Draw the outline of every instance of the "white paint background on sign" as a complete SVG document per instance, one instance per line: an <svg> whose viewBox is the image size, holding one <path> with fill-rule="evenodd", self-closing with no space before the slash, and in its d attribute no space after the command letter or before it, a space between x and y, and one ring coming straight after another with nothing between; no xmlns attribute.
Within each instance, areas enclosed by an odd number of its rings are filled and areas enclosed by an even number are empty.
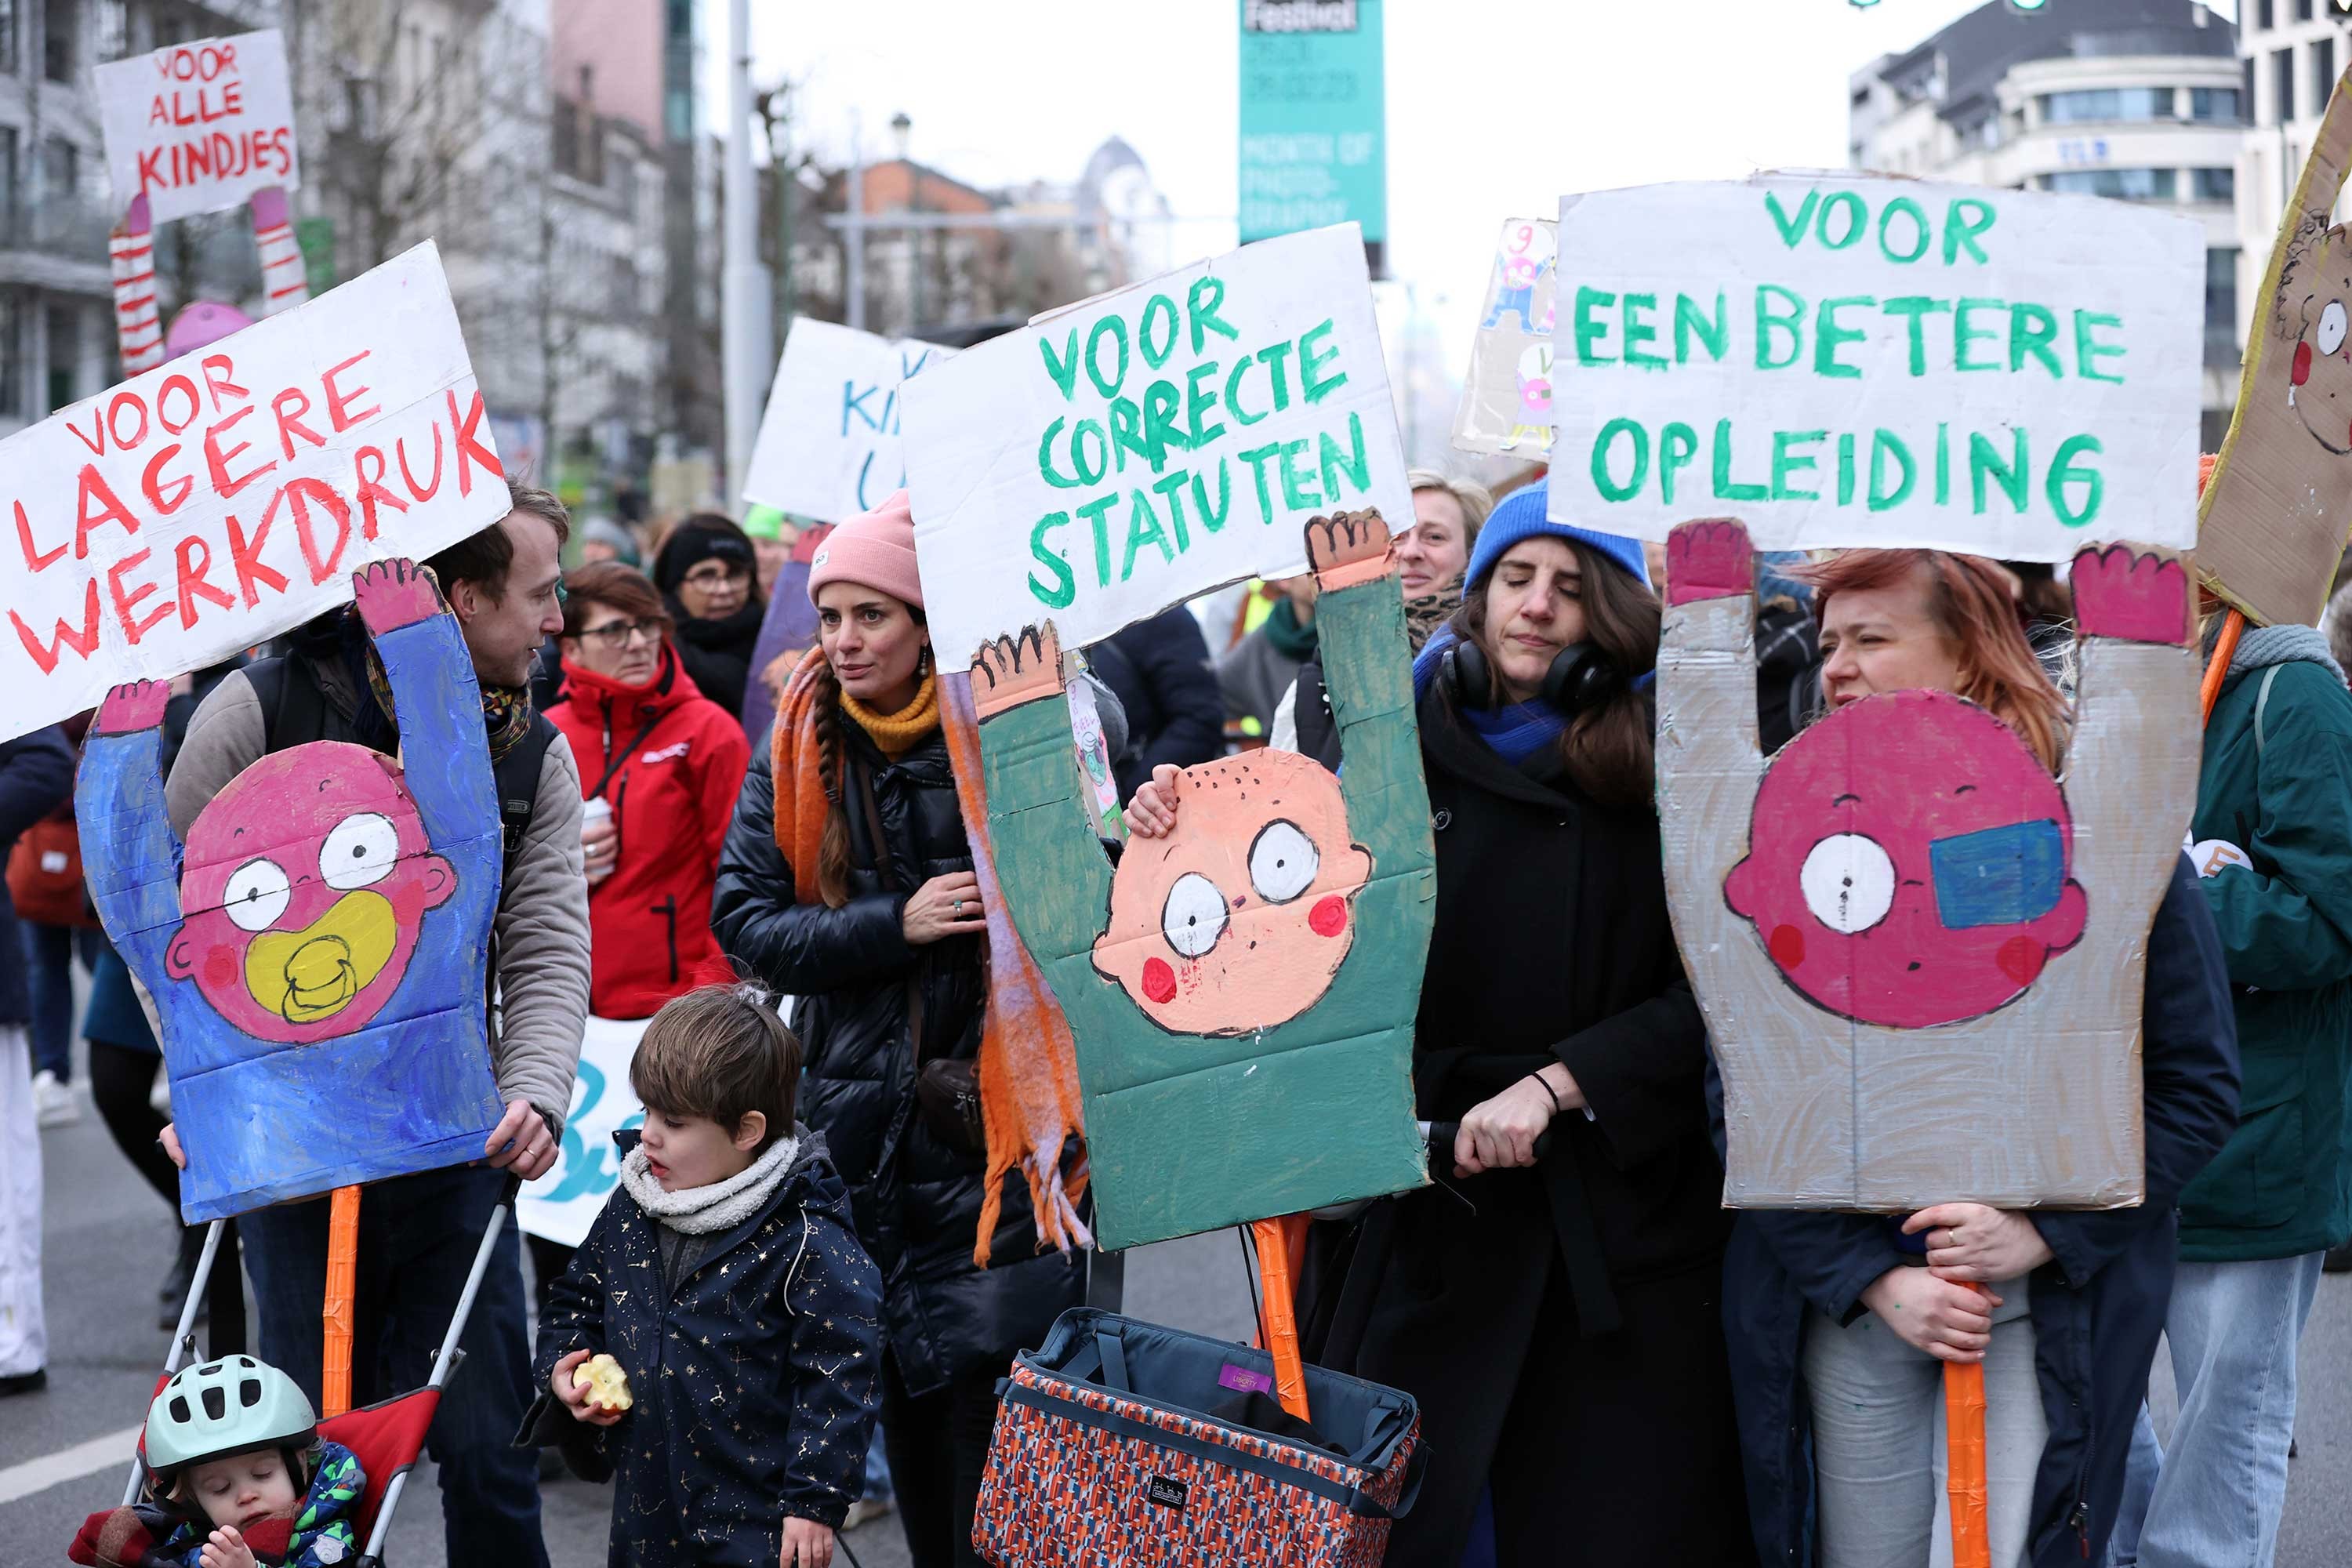
<svg viewBox="0 0 2352 1568"><path fill-rule="evenodd" d="M288 170L249 168L244 174L211 177L150 192L151 218L157 227L177 218L235 207L257 190L278 185L290 191L299 186L299 152L291 133L295 121L282 34L273 29L178 44L94 68L109 171L116 209L123 210L141 190L140 153L214 134L287 128ZM205 123L152 125L152 110L159 92L169 101L175 90L192 109L200 93L210 95L211 112L216 112L221 89L229 79L239 83L240 111ZM160 62L215 48L235 49L233 71L208 82L197 78L184 81L164 73Z"/></svg>

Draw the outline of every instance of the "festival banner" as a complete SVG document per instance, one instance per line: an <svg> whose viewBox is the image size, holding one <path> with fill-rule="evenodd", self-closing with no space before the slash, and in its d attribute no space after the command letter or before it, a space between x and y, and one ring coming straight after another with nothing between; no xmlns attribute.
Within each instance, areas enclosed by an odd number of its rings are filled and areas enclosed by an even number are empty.
<svg viewBox="0 0 2352 1568"><path fill-rule="evenodd" d="M1350 224L1267 240L1057 312L936 366L907 386L908 477L933 645L953 668L986 640L1050 618L1066 647L1080 647L1201 593L1251 576L1290 576L1306 570L1301 528L1314 515L1375 507L1387 518L1410 519L1412 510L1359 231Z"/></svg>
<svg viewBox="0 0 2352 1568"><path fill-rule="evenodd" d="M322 297L68 407L0 444L0 736L13 736L94 706L111 686L139 679L169 679L264 641L352 597L352 572L371 559L425 558L504 516L508 492L437 252L429 241Z"/></svg>
<svg viewBox="0 0 2352 1568"><path fill-rule="evenodd" d="M2067 560L2087 541L2117 537L2180 549L2195 544L2205 240L2200 222L2123 202L1843 174L1765 174L1742 182L1666 184L1563 197L1559 210L1553 367L1558 398L1549 503L1553 519L1658 541L1690 518L1736 514L1762 551L1900 543L2038 561Z"/></svg>
<svg viewBox="0 0 2352 1568"><path fill-rule="evenodd" d="M237 206L257 190L299 187L299 171L292 99L282 35L274 29L164 47L94 68L110 182L118 206L144 195L154 224Z"/></svg>
<svg viewBox="0 0 2352 1568"><path fill-rule="evenodd" d="M915 340L894 340L803 316L794 321L779 365L743 483L744 499L817 521L838 522L879 505L907 483L901 429L902 384L929 367L952 358L952 351Z"/></svg>

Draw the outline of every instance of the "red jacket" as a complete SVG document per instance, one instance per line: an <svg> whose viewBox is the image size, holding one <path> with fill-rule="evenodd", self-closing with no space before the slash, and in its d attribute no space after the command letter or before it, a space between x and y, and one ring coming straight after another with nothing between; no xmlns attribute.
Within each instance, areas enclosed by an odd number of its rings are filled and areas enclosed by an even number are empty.
<svg viewBox="0 0 2352 1568"><path fill-rule="evenodd" d="M649 1016L669 999L703 984L729 982L734 975L709 926L715 865L749 764L749 743L735 717L700 694L671 647L664 647L660 673L646 686L631 689L564 660L565 691L548 717L571 742L587 798L605 798L619 833L614 871L589 888L593 942L591 1009L598 1016L625 1020Z"/></svg>

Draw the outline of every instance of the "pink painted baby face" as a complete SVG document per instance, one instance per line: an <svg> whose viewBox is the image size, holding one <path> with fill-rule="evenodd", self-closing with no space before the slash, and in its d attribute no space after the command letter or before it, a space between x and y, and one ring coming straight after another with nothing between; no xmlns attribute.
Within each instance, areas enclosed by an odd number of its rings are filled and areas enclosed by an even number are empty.
<svg viewBox="0 0 2352 1568"><path fill-rule="evenodd" d="M1172 1033L1232 1036L1275 1026L1304 1012L1322 996L1352 943L1354 900L1371 872L1370 856L1349 837L1343 797L1336 776L1311 759L1295 753L1264 750L1185 769L1181 777L1177 826L1164 838L1130 840L1113 877L1108 925L1092 949L1097 972L1118 983L1148 1017Z"/></svg>
<svg viewBox="0 0 2352 1568"><path fill-rule="evenodd" d="M2287 400L2318 444L2333 454L2352 454L2352 245L2347 245L2346 230L2340 227L2326 234L2315 258L2295 281L2309 288L2300 308L2300 329L2291 362Z"/></svg>
<svg viewBox="0 0 2352 1568"><path fill-rule="evenodd" d="M2071 818L2058 785L2011 729L1984 710L1943 691L1907 690L1858 699L1805 731L1773 760L1755 801L1749 856L1734 868L1725 887L1729 908L1752 922L1776 964L1808 999L1841 1016L1895 1028L1924 1027L1982 1016L2013 1000L2081 936L2087 905L2082 887L2071 879Z"/></svg>
<svg viewBox="0 0 2352 1568"><path fill-rule="evenodd" d="M166 970L176 980L192 980L222 1016L250 1037L302 1045L355 1032L372 1020L398 988L418 941L425 913L453 895L457 879L448 861L431 851L425 829L394 763L362 746L320 742L269 755L241 773L198 816L188 836L182 887L184 921L165 952Z"/></svg>

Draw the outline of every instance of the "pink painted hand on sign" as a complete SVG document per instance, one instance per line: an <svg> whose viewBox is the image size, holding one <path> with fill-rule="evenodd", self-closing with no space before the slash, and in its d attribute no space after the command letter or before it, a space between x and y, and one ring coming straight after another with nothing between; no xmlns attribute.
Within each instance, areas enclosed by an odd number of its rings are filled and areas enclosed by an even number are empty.
<svg viewBox="0 0 2352 1568"><path fill-rule="evenodd" d="M2188 574L2180 559L2152 553L2137 553L2127 544L2085 549L2075 555L2070 576L2080 636L2167 645L2183 645L2190 639L2190 596Z"/></svg>
<svg viewBox="0 0 2352 1568"><path fill-rule="evenodd" d="M116 686L108 692L100 707L93 728L100 734L129 734L161 725L171 696L168 682L141 679Z"/></svg>
<svg viewBox="0 0 2352 1568"><path fill-rule="evenodd" d="M1754 593L1755 554L1743 522L1727 519L1690 521L1674 527L1667 542L1667 603L1674 606L1708 599L1746 596Z"/></svg>
<svg viewBox="0 0 2352 1568"><path fill-rule="evenodd" d="M356 605L370 636L379 637L397 628L426 620L442 612L443 603L434 579L425 568L404 558L368 563L352 574Z"/></svg>

